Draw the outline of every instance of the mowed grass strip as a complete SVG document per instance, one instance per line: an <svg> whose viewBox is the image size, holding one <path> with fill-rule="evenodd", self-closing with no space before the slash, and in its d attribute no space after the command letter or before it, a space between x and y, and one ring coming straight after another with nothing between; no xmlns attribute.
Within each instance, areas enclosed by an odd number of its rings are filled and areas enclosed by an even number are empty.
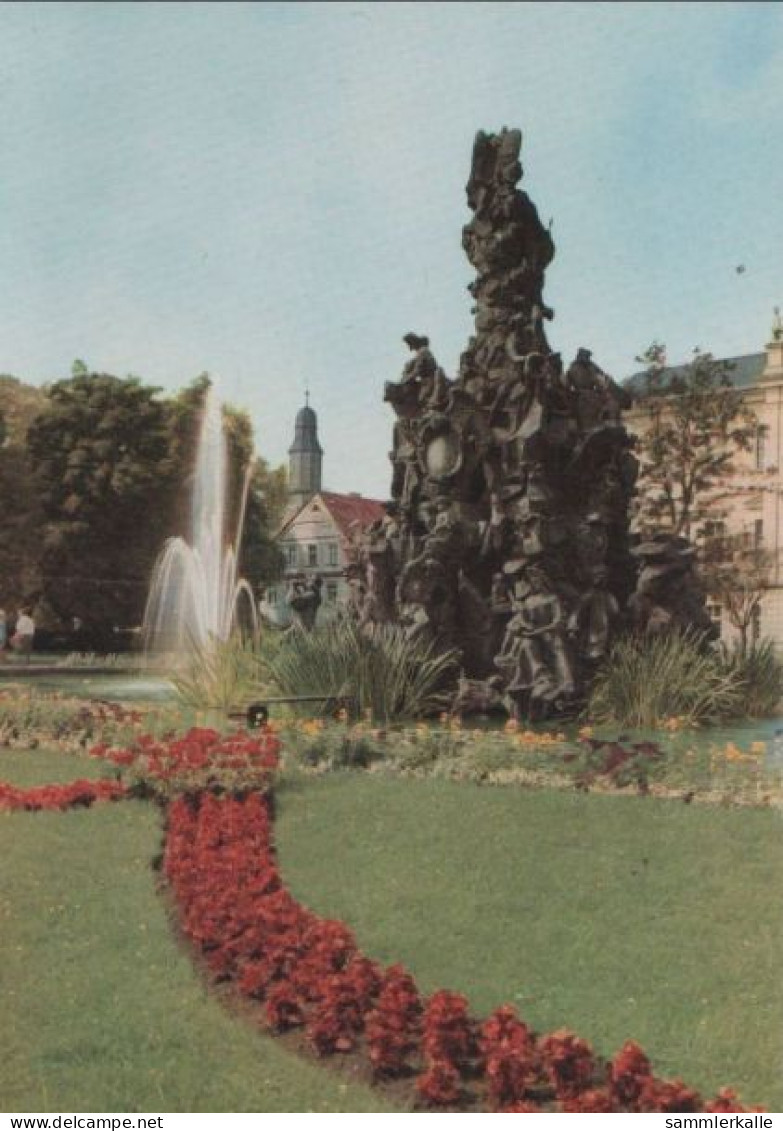
<svg viewBox="0 0 783 1131"><path fill-rule="evenodd" d="M0 781L8 782L19 788L32 788L43 785L66 783L81 779L96 779L115 775L107 773L107 764L86 755L82 757L51 750L25 750L5 749L0 751Z"/></svg>
<svg viewBox="0 0 783 1131"><path fill-rule="evenodd" d="M176 943L150 864L161 842L161 814L153 807L137 802L123 802L61 813L0 814L0 990L3 1002L3 1024L0 1028L0 1106L4 1111L189 1112L380 1112L392 1110L371 1089L347 1084L339 1076L294 1055L227 1009L203 984L185 950ZM94 764L60 754L0 757L0 775L21 785L79 778Z"/></svg>
<svg viewBox="0 0 783 1131"><path fill-rule="evenodd" d="M319 913L348 921L366 953L385 962L404 961L426 993L441 987L465 993L478 1016L509 1001L540 1031L568 1026L609 1056L629 1037L643 1044L659 1074L678 1077L710 1094L726 1083L737 1087L746 1102L783 1111L780 1065L783 1052L783 824L777 811L688 806L681 802L475 786L438 781L404 781L353 774L289 781L278 791L277 835L283 876L296 897Z"/></svg>

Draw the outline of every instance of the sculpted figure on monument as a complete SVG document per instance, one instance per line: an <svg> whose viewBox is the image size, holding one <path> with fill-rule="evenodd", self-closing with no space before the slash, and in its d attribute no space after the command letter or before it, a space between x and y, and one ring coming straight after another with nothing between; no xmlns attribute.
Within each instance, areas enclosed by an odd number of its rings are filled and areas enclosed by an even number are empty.
<svg viewBox="0 0 783 1131"><path fill-rule="evenodd" d="M539 565L525 568L526 587L522 595L512 594L511 601L513 614L508 624L501 653L496 659L496 667L507 677L506 690L514 703L517 715L527 713L532 718L546 717L557 704L572 699L576 691L573 666L566 630L566 611L546 572Z"/></svg>
<svg viewBox="0 0 783 1131"><path fill-rule="evenodd" d="M671 628L693 627L703 632L710 638L716 638L718 631L705 607L703 589L694 569L695 550L685 538L659 532L630 551L641 565L635 591L628 604L635 625L639 630L656 634Z"/></svg>

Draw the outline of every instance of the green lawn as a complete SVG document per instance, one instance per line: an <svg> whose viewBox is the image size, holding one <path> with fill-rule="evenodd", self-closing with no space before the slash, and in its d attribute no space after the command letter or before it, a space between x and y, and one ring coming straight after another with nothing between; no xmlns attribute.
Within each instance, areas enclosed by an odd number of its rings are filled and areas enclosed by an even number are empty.
<svg viewBox="0 0 783 1131"><path fill-rule="evenodd" d="M188 957L176 944L149 862L160 847L160 815L154 808L134 801L62 813L0 814L1 893L0 900L0 991L4 1005L0 1039L0 1106L5 1111L195 1112L380 1112L392 1110L372 1090L352 1085L283 1049L280 1044L229 1013L202 985ZM101 767L85 759L38 753L0 754L0 779L23 785L95 775Z"/></svg>
<svg viewBox="0 0 783 1131"><path fill-rule="evenodd" d="M629 1036L643 1043L658 1069L710 1092L726 1082L737 1086L747 1101L782 1110L780 1071L783 1016L781 871L783 836L779 813L768 810L732 810L647 799L480 787L441 781L409 781L356 774L285 780L278 793L278 836L283 874L297 897L320 913L343 918L354 927L363 950L382 961L404 961L426 992L440 986L466 992L478 1014L511 1000L539 1030L568 1025L609 1055ZM2 866L0 969L5 1005L0 1040L0 1099L5 1110L182 1111L388 1111L379 1097L291 1054L228 1012L204 987L174 939L149 863L161 843L159 812L135 801L58 814L0 815ZM100 766L90 760L39 752L0 755L0 778L26 784L98 774Z"/></svg>
<svg viewBox="0 0 783 1131"><path fill-rule="evenodd" d="M426 991L441 987L466 992L477 1014L511 1000L539 1030L566 1026L592 1041L600 1052L611 1055L628 1037L641 1041L661 1075L678 1075L707 1092L734 1083L747 1101L783 1111L783 979L780 974L783 951L783 828L778 811L724 809L657 800L482 787L444 782L334 775L292 784L279 792L278 839L283 873L297 898L322 913L351 923L365 952L385 961L403 960Z"/></svg>

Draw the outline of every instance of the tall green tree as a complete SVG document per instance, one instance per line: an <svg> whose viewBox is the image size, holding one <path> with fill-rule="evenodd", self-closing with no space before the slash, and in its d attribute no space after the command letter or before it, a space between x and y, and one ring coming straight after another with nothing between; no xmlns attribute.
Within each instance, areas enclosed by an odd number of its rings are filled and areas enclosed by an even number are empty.
<svg viewBox="0 0 783 1131"><path fill-rule="evenodd" d="M44 404L44 397L41 390L25 384L13 376L1 375L0 380L0 539L0 607L13 614L21 605L37 599L40 588L40 548L43 517L27 448L27 428Z"/></svg>
<svg viewBox="0 0 783 1131"><path fill-rule="evenodd" d="M637 450L642 463L637 488L641 526L693 538L707 519L721 513L732 490L730 480L738 453L749 448L755 429L755 419L744 403L742 392L731 385L732 364L697 348L688 364L671 369L667 367L665 346L655 341L638 360L646 364L642 393L637 406L644 419Z"/></svg>
<svg viewBox="0 0 783 1131"><path fill-rule="evenodd" d="M113 626L129 627L141 623L152 564L171 523L171 504L176 484L176 465L171 453L169 411L156 388L143 386L139 379L84 372L81 366L74 377L54 383L46 390L46 405L28 429L28 445L44 518L41 554L41 592L48 605L65 621L78 616L91 634L109 645Z"/></svg>

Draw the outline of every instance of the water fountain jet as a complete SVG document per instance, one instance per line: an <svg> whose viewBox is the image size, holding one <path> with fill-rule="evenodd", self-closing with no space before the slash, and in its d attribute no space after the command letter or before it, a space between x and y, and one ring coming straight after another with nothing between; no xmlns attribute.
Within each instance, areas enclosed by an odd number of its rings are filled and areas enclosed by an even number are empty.
<svg viewBox="0 0 783 1131"><path fill-rule="evenodd" d="M220 403L212 385L207 390L198 440L192 506L190 540L180 537L168 538L154 568L144 618L144 637L147 650L170 653L182 657L228 639L236 625L239 606L245 599L253 624L257 626L255 604L249 583L237 575L245 506L250 479L249 471L246 477L234 544L227 543L225 534L228 478L228 456Z"/></svg>

